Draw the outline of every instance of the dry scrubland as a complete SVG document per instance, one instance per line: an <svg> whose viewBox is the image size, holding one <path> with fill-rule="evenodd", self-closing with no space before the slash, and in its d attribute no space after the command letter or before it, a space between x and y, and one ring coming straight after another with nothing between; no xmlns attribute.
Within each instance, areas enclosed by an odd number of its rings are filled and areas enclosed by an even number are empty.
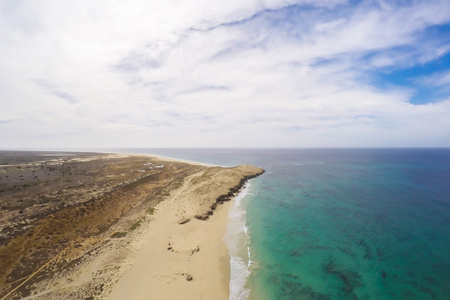
<svg viewBox="0 0 450 300"><path fill-rule="evenodd" d="M264 171L251 165L231 168L216 167L146 156L86 153L14 152L0 152L0 299L47 299L51 298L90 299L102 299L109 295L121 277L139 261L127 259L136 251L136 241L142 243L142 237L146 237L145 245L157 256L161 253L163 259L174 260L175 256L166 258L169 239L161 250L154 247L149 239L177 237L185 240L189 233L183 233L183 227L191 231L202 226L202 230L217 230L212 227L207 229L205 221L216 216L214 212L234 196L246 181ZM176 259L183 261L200 250L197 245L185 255L179 252ZM173 278L192 279L192 275L179 270L174 271ZM195 242L199 245L204 237L200 234ZM164 231L171 236L159 235L156 230ZM160 280L156 271L153 277ZM117 289L120 294L120 281ZM160 289L162 297L165 291ZM196 270L194 266L188 268Z"/></svg>

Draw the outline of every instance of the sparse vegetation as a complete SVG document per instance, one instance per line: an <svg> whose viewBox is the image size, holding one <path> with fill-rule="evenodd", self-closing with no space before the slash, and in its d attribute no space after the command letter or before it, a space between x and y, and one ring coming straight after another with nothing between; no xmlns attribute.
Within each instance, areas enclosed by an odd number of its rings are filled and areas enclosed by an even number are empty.
<svg viewBox="0 0 450 300"><path fill-rule="evenodd" d="M112 237L110 238L122 238L126 236L127 234L127 232L116 232L110 236Z"/></svg>
<svg viewBox="0 0 450 300"><path fill-rule="evenodd" d="M72 257L84 257L96 255L97 240L107 237L105 243L114 239L127 238L134 232L139 231L156 211L153 206L163 199L162 194L168 196L174 182L184 178L193 171L190 166L176 163L167 163L165 168L157 171L148 172L144 175L134 173L149 159L141 157L122 157L109 160L97 159L81 161L84 157L93 157L99 154L77 154L76 160L62 158L52 154L35 152L17 153L0 151L0 162L4 162L5 166L0 167L0 210L5 217L5 229L0 236L0 244L4 247L5 259L0 260L0 278L9 278L7 282L0 282L0 299L3 287L10 288L15 282L33 273L41 266L55 257L55 263L38 273L25 285L18 289L17 295L25 296L27 289L32 288L34 283L46 280L42 275L58 270L58 262L74 264L78 261ZM129 215L136 212L140 215L130 220ZM30 220L39 220L31 225ZM72 248L71 243L76 240L76 244ZM17 168L19 162L22 168ZM62 253L59 258L55 255ZM64 272L69 268L64 267Z"/></svg>
<svg viewBox="0 0 450 300"><path fill-rule="evenodd" d="M143 222L143 218L142 218L135 223L129 228L129 231L132 231L136 229L141 226L142 222Z"/></svg>

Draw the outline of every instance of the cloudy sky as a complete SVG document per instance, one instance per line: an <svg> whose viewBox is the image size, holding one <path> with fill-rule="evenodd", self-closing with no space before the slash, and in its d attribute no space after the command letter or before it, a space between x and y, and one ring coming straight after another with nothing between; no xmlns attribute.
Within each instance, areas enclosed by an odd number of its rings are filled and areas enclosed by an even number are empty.
<svg viewBox="0 0 450 300"><path fill-rule="evenodd" d="M450 147L450 0L426 0L370 1L340 0L204 0L88 1L42 0L38 1L0 0L0 148L190 147Z"/></svg>

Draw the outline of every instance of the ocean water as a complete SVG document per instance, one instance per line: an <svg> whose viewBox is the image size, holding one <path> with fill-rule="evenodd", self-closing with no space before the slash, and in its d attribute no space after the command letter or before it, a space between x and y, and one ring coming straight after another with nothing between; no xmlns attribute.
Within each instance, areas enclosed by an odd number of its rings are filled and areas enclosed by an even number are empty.
<svg viewBox="0 0 450 300"><path fill-rule="evenodd" d="M228 166L246 163L265 168L265 174L251 181L231 210L226 240L231 257L232 270L230 287L231 299L269 300L282 299L416 299L450 299L450 149L128 149L115 151L155 154L189 160Z"/></svg>

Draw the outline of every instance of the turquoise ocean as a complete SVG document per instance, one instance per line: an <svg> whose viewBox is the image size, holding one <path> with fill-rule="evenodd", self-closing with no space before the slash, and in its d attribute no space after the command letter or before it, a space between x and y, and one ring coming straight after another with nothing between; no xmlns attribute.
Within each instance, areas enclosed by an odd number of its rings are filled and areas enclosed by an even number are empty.
<svg viewBox="0 0 450 300"><path fill-rule="evenodd" d="M266 173L250 182L238 198L230 212L230 219L225 240L230 253L232 270L230 283L231 299L271 300L288 299L381 299L450 299L450 149L115 149L115 152L127 152L152 154L225 166L251 164L264 168Z"/></svg>

